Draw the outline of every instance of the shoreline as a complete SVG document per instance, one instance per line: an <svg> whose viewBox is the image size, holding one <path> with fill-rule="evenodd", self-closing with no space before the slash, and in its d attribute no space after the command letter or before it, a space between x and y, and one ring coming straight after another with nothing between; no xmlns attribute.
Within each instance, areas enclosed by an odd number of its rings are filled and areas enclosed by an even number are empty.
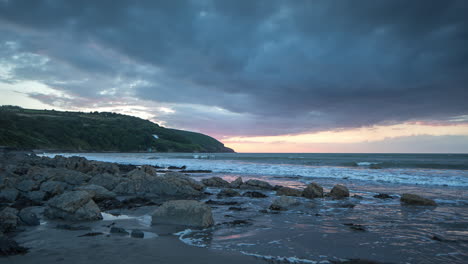
<svg viewBox="0 0 468 264"><path fill-rule="evenodd" d="M16 263L31 263L35 260L70 263L84 261L96 262L101 258L110 260L106 263L158 260L164 263L192 262L197 263L242 263L347 263L345 259L361 259L359 263L396 263L413 258L415 248L422 251L415 256L419 260L431 250L440 253L433 260L460 263L466 256L459 254L451 255L446 251L455 245L461 253L467 246L463 233L455 235L440 230L438 222L431 219L444 218L450 232L465 222L452 218L466 208L468 204L449 204L439 198L438 189L424 195L425 206L404 206L399 187L390 188L386 185L371 187L346 179L310 179L318 182L322 193L304 194L311 184L293 185L293 181L277 181L273 178L238 178L217 173L186 176L178 172L160 171L149 165L128 165L87 160L79 157L58 157L54 158L31 156L16 152L17 156L3 157L0 169L2 197L11 187L19 190L15 201L1 204L0 217L7 207L18 208L18 217L24 209L33 212L40 220L41 225L27 226L17 221L16 229L20 233L6 232L6 236L15 239L22 246L30 248L27 254L0 258L0 262L12 260ZM187 230L187 226L172 228L168 231L151 221L151 216L169 200L192 199L201 205L209 207L214 219L214 225L208 228ZM92 187L94 200L103 220L93 221L71 221L49 218L64 216L45 213L52 206L51 201L66 194L87 190L96 183L107 188ZM60 193L52 195L43 187L51 182L62 182L66 188ZM77 231L58 228L62 224L88 227ZM144 238L134 238L129 235L135 229L143 230ZM400 252L403 241L413 244L408 252ZM416 186L403 191L419 193L421 189ZM113 233L112 227L119 227L125 235ZM414 237L399 238L409 232L415 233ZM390 222L393 231L396 235L387 234ZM436 199L439 206L432 206L430 198ZM48 192L42 197L35 197L42 192ZM157 256L155 248L163 248ZM370 258L375 262L363 262ZM410 226L421 225L421 229ZM67 254L75 257L68 259ZM171 254L175 251L183 254ZM92 236L79 237L87 234ZM456 190L450 195L456 195ZM181 231L185 232L176 236Z"/></svg>

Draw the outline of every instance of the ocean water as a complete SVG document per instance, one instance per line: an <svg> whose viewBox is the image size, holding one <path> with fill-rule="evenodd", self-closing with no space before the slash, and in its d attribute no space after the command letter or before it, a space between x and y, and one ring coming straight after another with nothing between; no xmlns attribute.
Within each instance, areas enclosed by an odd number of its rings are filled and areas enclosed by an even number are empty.
<svg viewBox="0 0 468 264"><path fill-rule="evenodd" d="M258 179L285 186L300 188L313 181L319 183L327 192L336 184L347 185L353 197L343 200L297 198L301 205L282 212L265 211L276 197L275 191L262 191L269 197L262 199L236 197L219 199L215 196L221 189L207 188L211 195L204 200L221 200L238 203L230 206L212 206L214 220L218 224L211 228L200 230L180 230L173 234L188 245L226 251L235 251L275 263L329 263L333 261L354 258L360 258L395 263L468 263L468 155L462 154L210 154L176 153L83 153L77 154L61 153L65 156L79 155L89 159L139 165L146 164L162 166L185 166L191 170L212 170L212 173L192 174L193 178L200 180L207 177L218 176L230 181L240 177L244 179ZM399 198L402 193L414 193L436 200L438 207L401 206ZM373 196L379 193L387 193L395 199L378 199ZM144 226L146 232L158 234L153 226ZM134 219L148 219L149 215L133 215ZM247 221L245 225L231 225L235 220ZM365 231L353 230L351 225L361 225Z"/></svg>
<svg viewBox="0 0 468 264"><path fill-rule="evenodd" d="M215 173L260 176L270 177L277 176L302 178L303 181L312 178L346 178L366 181L431 185L468 187L468 154L296 154L278 154L220 153L210 154L176 153L87 153L73 154L65 153L60 155L68 156L77 155L96 160L134 164L146 164L162 166L185 166L189 169L198 170L211 170Z"/></svg>

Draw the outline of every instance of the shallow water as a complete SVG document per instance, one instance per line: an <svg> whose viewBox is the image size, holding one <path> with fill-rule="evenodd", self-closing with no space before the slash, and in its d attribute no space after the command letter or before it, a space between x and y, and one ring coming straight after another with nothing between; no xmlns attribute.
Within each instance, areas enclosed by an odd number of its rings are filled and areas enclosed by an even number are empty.
<svg viewBox="0 0 468 264"><path fill-rule="evenodd" d="M193 174L192 177L199 180L206 177L219 176L231 181L240 176L245 180L253 178L269 181L270 183L302 189L307 183L314 181L323 186L327 192L336 184L344 184L350 189L351 195L361 195L362 199L352 198L336 201L325 198L310 200L298 197L302 204L288 211L277 213L264 213L259 211L268 208L275 196L275 192L264 192L269 198L259 199L237 197L223 199L227 201L237 201L240 205L228 206L213 206L213 213L217 226L204 230L188 230L178 234L180 240L189 245L227 251L235 251L250 255L268 258L288 258L290 262L305 263L309 261L319 262L349 258L360 258L397 263L468 263L468 171L456 169L398 168L371 169L367 166L314 166L299 164L283 164L279 161L271 162L210 157L202 158L194 158L193 154L187 154L185 158L179 154L158 155L158 159L154 159L156 154L131 154L80 154L91 159L137 164L149 164L163 166L173 165L178 166L186 165L188 169L209 169L214 171L210 174ZM399 201L399 196L403 193L416 193L436 200L438 207L422 207L402 206ZM372 196L379 193L391 194L395 199L381 200ZM221 224L236 220L247 220L250 224L240 225ZM206 191L213 193L208 199L218 200L215 195L220 189L210 188ZM365 231L352 230L353 226L344 224L360 225ZM245 209L241 211L231 211L228 207L241 207ZM149 232L158 233L153 227L147 227ZM149 215L142 214L135 219L144 219ZM346 208L350 203L354 204L355 208Z"/></svg>

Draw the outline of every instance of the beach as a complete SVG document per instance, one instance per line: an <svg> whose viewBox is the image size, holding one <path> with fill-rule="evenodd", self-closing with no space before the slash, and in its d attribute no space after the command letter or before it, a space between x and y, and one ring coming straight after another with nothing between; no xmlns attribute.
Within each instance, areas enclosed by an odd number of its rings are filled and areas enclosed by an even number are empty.
<svg viewBox="0 0 468 264"><path fill-rule="evenodd" d="M35 226L19 226L12 238L30 250L26 254L0 258L0 262L27 263L52 261L66 263L98 262L105 263L153 262L158 263L220 263L347 263L352 260L356 263L420 263L465 263L468 258L468 197L466 171L463 167L464 156L446 157L393 157L393 167L380 156L353 157L348 155L344 160L336 157L278 154L274 157L244 154L222 154L92 153L72 154L62 153L63 157L79 155L88 158L53 158L55 153L33 158L34 166L4 160L3 172L16 172L21 179L35 176L33 167L55 165L57 170L62 166L88 172L89 178L83 185L97 183L101 173L98 169L106 168L108 175L112 169L119 168L117 175L125 182L144 170L145 174L171 179L167 168L173 165L172 171L205 171L201 173L188 173L180 178L188 177L204 187L197 194L174 185L179 192L174 198L162 193L171 191L154 187L137 194L121 193L136 191L114 185L115 198L123 203L118 206L101 201L97 202L103 219L92 221L67 221L45 217L44 212L51 201L43 201L42 205L31 206L41 222ZM215 224L204 228L196 228L179 225L161 225L152 223L152 214L166 202L175 199L194 199L210 207ZM400 199L405 193L419 195L434 202L438 206L407 204ZM303 194L312 182L323 188L323 198ZM345 187L350 192L342 197L334 195L336 185ZM132 237L131 232L136 229L144 233L143 239ZM124 229L121 233L112 231L112 226ZM317 159L327 164L309 164ZM444 160L448 168L440 168ZM413 162L416 158L426 162ZM99 160L98 164L86 160ZM137 201L131 197L145 198ZM20 173L19 166L26 170Z"/></svg>

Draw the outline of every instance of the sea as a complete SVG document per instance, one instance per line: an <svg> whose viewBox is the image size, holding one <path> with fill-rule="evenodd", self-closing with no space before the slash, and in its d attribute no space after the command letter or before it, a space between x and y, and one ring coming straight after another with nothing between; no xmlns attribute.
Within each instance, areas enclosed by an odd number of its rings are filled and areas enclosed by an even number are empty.
<svg viewBox="0 0 468 264"><path fill-rule="evenodd" d="M359 154L319 153L59 153L64 156L82 156L88 159L137 165L186 166L187 170L209 170L213 172L190 175L197 180L217 176L229 181L242 177L244 181L250 179L258 179L267 181L273 184L303 189L310 181L322 185L327 192L337 183L349 187L351 197L344 200L297 198L301 205L280 213L267 210L272 201L277 198L274 191L264 192L269 198L259 199L240 197L226 198L222 201L236 202L234 206L213 206L213 214L217 225L213 228L202 230L185 229L175 233L182 242L194 246L220 250L236 251L276 263L327 263L348 259L366 259L392 263L468 263L468 154ZM404 193L412 193L433 199L438 203L437 207L403 206L398 199ZM218 200L215 194L221 190L209 187L206 191L213 194L205 199ZM392 199L380 199L373 196L382 193L389 194ZM51 157L57 154L46 154Z"/></svg>

